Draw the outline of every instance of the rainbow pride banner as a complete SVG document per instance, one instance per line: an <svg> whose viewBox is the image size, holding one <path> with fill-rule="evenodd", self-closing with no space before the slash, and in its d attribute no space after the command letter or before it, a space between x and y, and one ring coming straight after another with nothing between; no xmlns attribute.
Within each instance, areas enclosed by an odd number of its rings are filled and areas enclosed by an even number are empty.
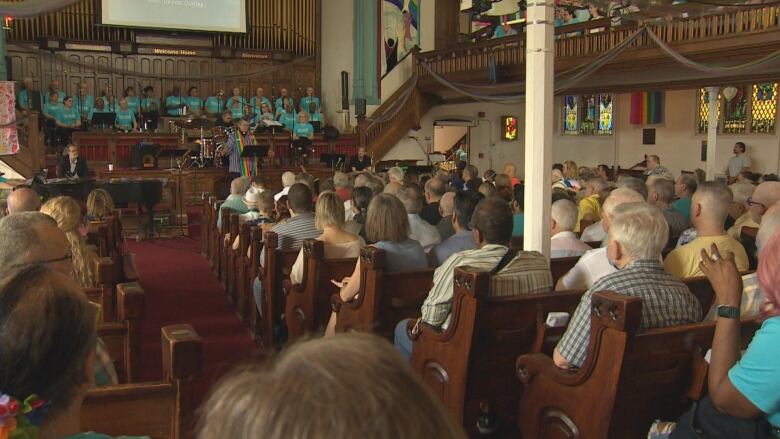
<svg viewBox="0 0 780 439"><path fill-rule="evenodd" d="M253 175L254 161L254 157L248 158L242 158L246 143L245 137L241 133L237 131L236 136L236 144L238 151L239 158L241 166L241 176L252 177Z"/></svg>
<svg viewBox="0 0 780 439"><path fill-rule="evenodd" d="M639 92L631 94L631 100L630 123L639 125L656 124L663 122L664 103L664 92L660 91L651 91L649 92Z"/></svg>

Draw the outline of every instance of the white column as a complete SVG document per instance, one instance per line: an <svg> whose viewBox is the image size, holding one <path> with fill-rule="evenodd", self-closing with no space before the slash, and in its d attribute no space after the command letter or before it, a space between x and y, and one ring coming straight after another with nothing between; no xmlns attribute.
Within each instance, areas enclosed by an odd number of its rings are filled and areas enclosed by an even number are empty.
<svg viewBox="0 0 780 439"><path fill-rule="evenodd" d="M708 118L707 141L707 158L705 168L707 180L714 180L718 170L716 167L716 157L718 125L718 99L719 87L708 87L707 90L709 99L708 104Z"/></svg>
<svg viewBox="0 0 780 439"><path fill-rule="evenodd" d="M526 127L525 158L524 249L539 251L549 258L550 252L551 161L553 128L554 24L554 0L529 0L527 11L526 42L526 74L525 123Z"/></svg>

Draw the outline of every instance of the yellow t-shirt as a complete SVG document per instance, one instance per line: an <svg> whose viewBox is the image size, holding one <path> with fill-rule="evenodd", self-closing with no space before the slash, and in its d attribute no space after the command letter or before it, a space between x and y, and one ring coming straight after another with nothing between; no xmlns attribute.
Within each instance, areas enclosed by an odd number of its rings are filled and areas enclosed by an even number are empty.
<svg viewBox="0 0 780 439"><path fill-rule="evenodd" d="M748 271L749 265L748 258L744 247L739 242L725 234L724 235L712 236L698 237L689 243L677 248L670 253L664 261L664 267L667 272L681 279L704 275L698 266L701 261L701 250L705 249L709 254L712 243L716 244L721 255L725 255L729 251L734 253L737 267L740 272Z"/></svg>
<svg viewBox="0 0 780 439"><path fill-rule="evenodd" d="M728 235L739 241L743 226L744 227L758 228L760 226L753 221L753 220L749 210L742 215L735 221L734 225L727 230Z"/></svg>
<svg viewBox="0 0 780 439"><path fill-rule="evenodd" d="M594 222L597 222L601 220L601 206L599 202L599 194L594 194L590 196L582 199L579 203L578 216L575 228L575 232L580 232L580 221L586 216L591 216Z"/></svg>

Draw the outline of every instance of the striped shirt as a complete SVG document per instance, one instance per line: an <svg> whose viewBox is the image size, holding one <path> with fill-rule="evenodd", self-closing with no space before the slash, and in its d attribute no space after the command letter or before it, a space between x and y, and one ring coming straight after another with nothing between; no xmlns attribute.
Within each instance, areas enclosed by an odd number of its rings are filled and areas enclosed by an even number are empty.
<svg viewBox="0 0 780 439"><path fill-rule="evenodd" d="M508 250L506 246L494 244L486 244L480 248L456 253L451 256L434 272L433 285L426 298L421 310L423 322L435 326L440 326L443 331L448 327L454 293L453 280L455 268L466 266L479 270L489 271L495 268ZM495 275L491 277L490 286L490 297L506 297L545 292L549 292L552 287L552 278L546 258L538 252L519 251L513 260Z"/></svg>
<svg viewBox="0 0 780 439"><path fill-rule="evenodd" d="M584 294L557 348L561 355L573 366L580 367L585 361L589 343L591 324L591 304L593 293L600 291L612 291L628 296L641 298L643 302L641 321L639 331L647 329L669 327L697 322L701 320L701 306L696 298L682 281L665 272L660 262L655 260L641 260L631 262L622 269L599 280Z"/></svg>
<svg viewBox="0 0 780 439"><path fill-rule="evenodd" d="M315 239L323 233L315 228L315 214L310 212L295 216L282 223L278 224L272 228L273 232L277 233L278 237L278 249L298 249L302 247L304 241L308 239Z"/></svg>

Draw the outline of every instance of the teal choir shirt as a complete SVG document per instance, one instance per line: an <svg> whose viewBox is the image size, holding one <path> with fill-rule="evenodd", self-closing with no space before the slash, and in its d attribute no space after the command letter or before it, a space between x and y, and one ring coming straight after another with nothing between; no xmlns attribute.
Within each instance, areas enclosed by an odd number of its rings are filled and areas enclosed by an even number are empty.
<svg viewBox="0 0 780 439"><path fill-rule="evenodd" d="M43 96L44 104L48 104L49 102L49 91L43 92ZM66 95L63 91L59 91L58 94L59 98L58 102L62 103Z"/></svg>
<svg viewBox="0 0 780 439"><path fill-rule="evenodd" d="M307 96L302 98L300 102L300 106L303 111L309 111L309 106L312 101L315 105L315 107L318 111L320 108L320 100L318 97L310 96L312 97Z"/></svg>
<svg viewBox="0 0 780 439"><path fill-rule="evenodd" d="M56 118L56 114L60 111L58 110L64 106L60 103L55 104L48 103L44 104L43 109L44 114L50 117Z"/></svg>
<svg viewBox="0 0 780 439"><path fill-rule="evenodd" d="M185 98L185 101L189 111L191 112L195 111L199 112L202 109L203 105L203 100L199 97L194 97L190 96Z"/></svg>
<svg viewBox="0 0 780 439"><path fill-rule="evenodd" d="M286 110L284 110L283 101L283 97L282 99L281 97L276 99L275 104L275 111L278 113L282 113ZM292 108L294 109L296 108L294 99L292 97L288 96L287 98L290 103Z"/></svg>
<svg viewBox="0 0 780 439"><path fill-rule="evenodd" d="M30 94L29 94L28 90L24 89L19 92L19 94L17 98L17 102L20 108L25 109L29 109L34 106L31 100Z"/></svg>
<svg viewBox="0 0 780 439"><path fill-rule="evenodd" d="M513 214L513 227L512 236L524 236L524 214Z"/></svg>
<svg viewBox="0 0 780 439"><path fill-rule="evenodd" d="M89 115L90 111L94 106L94 97L88 94L83 97L83 103L82 101L82 97L78 96L73 96L73 108L75 108L82 114L86 116Z"/></svg>
<svg viewBox="0 0 780 439"><path fill-rule="evenodd" d="M136 96L129 96L125 97L125 101L126 100L128 105L128 109L137 115L140 111L140 101L138 97Z"/></svg>
<svg viewBox="0 0 780 439"><path fill-rule="evenodd" d="M292 112L293 113L283 112L279 116L278 121L282 123L287 130L293 131L296 119L296 113Z"/></svg>
<svg viewBox="0 0 780 439"><path fill-rule="evenodd" d="M185 104L185 98L178 96L168 96L166 99L166 107L175 106L182 105L180 104ZM167 111L168 115L175 116L179 116L183 114L182 108L172 108Z"/></svg>
<svg viewBox="0 0 780 439"><path fill-rule="evenodd" d="M686 197L679 199L673 203L672 207L684 216L686 220L690 223L691 218L690 217L690 213L692 201L691 197Z"/></svg>
<svg viewBox="0 0 780 439"><path fill-rule="evenodd" d="M235 100L239 103L239 107L241 108L242 114L243 116L243 107L247 106L247 101L242 96L236 97L232 96L228 98L226 102L227 108L231 108L231 111L234 111L232 106Z"/></svg>
<svg viewBox="0 0 780 439"><path fill-rule="evenodd" d="M153 98L145 98L141 100L141 105L143 112L150 112L154 111L161 112L161 103L159 99Z"/></svg>
<svg viewBox="0 0 780 439"><path fill-rule="evenodd" d="M304 123L296 122L294 126L294 133L300 138L304 138L313 139L313 127L309 122Z"/></svg>
<svg viewBox="0 0 780 439"><path fill-rule="evenodd" d="M133 123L135 116L134 112L130 109L124 110L120 110L116 112L115 123L118 128L124 130L133 130Z"/></svg>
<svg viewBox="0 0 780 439"><path fill-rule="evenodd" d="M230 105L229 109L231 113L231 117L234 119L238 119L244 117L244 113L243 106L238 105L240 106L235 107Z"/></svg>
<svg viewBox="0 0 780 439"><path fill-rule="evenodd" d="M322 123L323 120L322 113L318 112L314 112L316 113L311 113L309 118L310 120L310 122L318 122Z"/></svg>
<svg viewBox="0 0 780 439"><path fill-rule="evenodd" d="M251 100L252 111L255 113L260 113L261 111L262 103L265 103L268 107L269 109L273 109L270 99L264 96L260 99L259 103L258 101L258 97L257 96L253 96Z"/></svg>
<svg viewBox="0 0 780 439"><path fill-rule="evenodd" d="M205 107L206 111L212 114L221 114L227 107L224 99L221 99L215 96L211 96L206 99L205 103Z"/></svg>
<svg viewBox="0 0 780 439"><path fill-rule="evenodd" d="M80 120L80 115L77 109L73 107L69 109L61 106L58 110L55 116L55 119L62 124L70 126L73 125Z"/></svg>

